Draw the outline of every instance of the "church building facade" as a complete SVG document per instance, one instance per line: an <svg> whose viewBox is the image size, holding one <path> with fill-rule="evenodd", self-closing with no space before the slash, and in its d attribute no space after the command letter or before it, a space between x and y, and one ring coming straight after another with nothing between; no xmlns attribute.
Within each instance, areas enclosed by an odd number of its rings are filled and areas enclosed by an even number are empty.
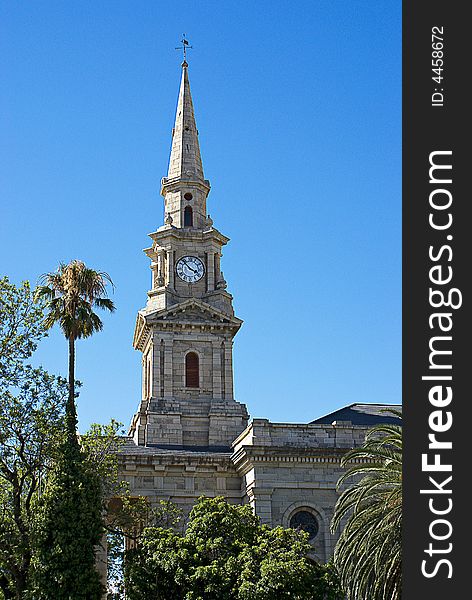
<svg viewBox="0 0 472 600"><path fill-rule="evenodd" d="M336 538L330 532L329 525L337 498L336 483L342 472L340 461L347 450L362 444L369 426L394 419L381 413L383 405L352 405L307 424L272 423L265 418L250 421L246 406L234 399L232 352L234 338L242 324L234 311L221 266L222 249L230 240L216 228L206 210L210 184L204 176L188 73L188 64L184 61L173 134L168 173L162 180L161 192L165 207L164 224L150 236L152 243L145 251L151 262L152 283L146 306L138 312L133 344L142 354L142 395L138 408L132 419L126 443L120 455L121 477L129 482L133 496L147 496L152 503L162 499L174 501L187 515L199 496L223 496L231 503L249 503L262 521L274 526L300 527L308 532L316 558L324 562L331 556Z"/></svg>

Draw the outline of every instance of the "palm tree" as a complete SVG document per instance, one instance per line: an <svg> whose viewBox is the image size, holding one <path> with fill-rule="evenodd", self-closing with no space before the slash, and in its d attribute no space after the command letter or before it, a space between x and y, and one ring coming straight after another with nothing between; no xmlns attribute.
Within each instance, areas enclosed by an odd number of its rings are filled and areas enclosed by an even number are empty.
<svg viewBox="0 0 472 600"><path fill-rule="evenodd" d="M343 466L352 461L356 463L338 480L338 488L349 479L356 478L352 486L343 491L336 505L331 527L333 533L340 525L344 527L335 548L334 561L340 576L342 585L348 595L349 600L399 600L401 596L401 561L402 483L402 437L400 425L378 425L370 430L363 445L348 452L341 462ZM400 417L398 411L388 411Z"/></svg>
<svg viewBox="0 0 472 600"><path fill-rule="evenodd" d="M68 433L75 438L76 434L77 418L75 403L75 341L80 338L86 338L103 329L103 324L99 316L93 311L95 307L113 312L115 308L114 303L107 296L107 284L114 285L108 273L96 271L87 267L82 261L74 260L67 264L61 263L56 271L44 274L40 279L40 285L37 290L38 297L46 299L48 311L44 323L47 329L58 323L69 343L69 365L68 384L69 390L66 408L66 416Z"/></svg>

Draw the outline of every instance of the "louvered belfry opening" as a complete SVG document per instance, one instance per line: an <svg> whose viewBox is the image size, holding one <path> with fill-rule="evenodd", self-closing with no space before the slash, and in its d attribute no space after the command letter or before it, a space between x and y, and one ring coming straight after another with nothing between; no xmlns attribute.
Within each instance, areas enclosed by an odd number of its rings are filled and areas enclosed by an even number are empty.
<svg viewBox="0 0 472 600"><path fill-rule="evenodd" d="M198 355L194 352L190 352L186 355L185 364L185 383L186 387L193 388L199 388L199 359Z"/></svg>
<svg viewBox="0 0 472 600"><path fill-rule="evenodd" d="M193 212L192 207L188 206L184 208L184 227L193 227Z"/></svg>

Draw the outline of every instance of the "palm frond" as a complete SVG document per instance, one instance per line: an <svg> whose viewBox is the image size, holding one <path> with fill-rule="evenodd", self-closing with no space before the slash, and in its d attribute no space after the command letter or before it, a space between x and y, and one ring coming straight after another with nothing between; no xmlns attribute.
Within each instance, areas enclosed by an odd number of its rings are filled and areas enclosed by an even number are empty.
<svg viewBox="0 0 472 600"><path fill-rule="evenodd" d="M116 308L112 300L108 298L96 298L94 301L94 305L98 307L99 308L108 310L109 312L113 312L117 309Z"/></svg>
<svg viewBox="0 0 472 600"><path fill-rule="evenodd" d="M379 425L369 432L363 445L348 452L344 457L343 465L352 465L338 481L338 488L353 479L354 483L342 491L335 508L331 526L333 532L343 526L334 554L334 559L344 587L350 600L399 600L401 596L401 566L402 554L401 533L402 511L402 450L401 427L394 425ZM396 411L396 416L402 416Z"/></svg>
<svg viewBox="0 0 472 600"><path fill-rule="evenodd" d="M60 263L58 269L54 272L44 274L40 278L40 285L37 290L38 297L45 299L48 310L44 325L49 328L58 323L67 339L75 339L91 336L94 332L99 331L103 328L103 324L99 317L94 312L94 307L112 312L116 309L114 304L107 296L107 284L114 288L113 283L108 273L94 270L89 268L80 260L74 260L67 264Z"/></svg>

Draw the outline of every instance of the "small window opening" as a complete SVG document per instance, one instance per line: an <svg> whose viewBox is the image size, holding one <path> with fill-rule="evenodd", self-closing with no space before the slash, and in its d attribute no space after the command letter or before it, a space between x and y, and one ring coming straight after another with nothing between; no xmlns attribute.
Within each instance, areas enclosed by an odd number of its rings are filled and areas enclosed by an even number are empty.
<svg viewBox="0 0 472 600"><path fill-rule="evenodd" d="M193 199L193 195L189 192L185 193L184 196L185 200L189 201Z"/></svg>
<svg viewBox="0 0 472 600"><path fill-rule="evenodd" d="M193 212L192 207L188 206L184 208L184 227L193 227Z"/></svg>
<svg viewBox="0 0 472 600"><path fill-rule="evenodd" d="M199 388L199 359L198 355L194 352L190 352L186 355L185 362L185 386L191 388Z"/></svg>
<svg viewBox="0 0 472 600"><path fill-rule="evenodd" d="M310 541L315 538L318 533L319 529L319 525L317 520L315 516L310 512L306 510L300 510L291 517L289 527L295 529L300 529L306 532Z"/></svg>

